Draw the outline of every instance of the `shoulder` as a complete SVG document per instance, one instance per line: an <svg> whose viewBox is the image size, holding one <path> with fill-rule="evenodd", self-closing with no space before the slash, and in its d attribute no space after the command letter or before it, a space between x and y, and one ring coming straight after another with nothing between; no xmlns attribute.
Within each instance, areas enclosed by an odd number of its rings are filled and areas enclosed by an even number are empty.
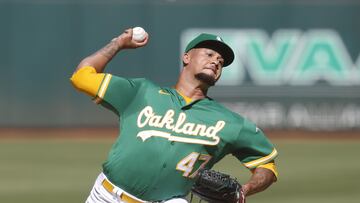
<svg viewBox="0 0 360 203"><path fill-rule="evenodd" d="M215 108L218 113L222 114L222 117L225 117L227 121L228 124L229 122L233 123L235 127L236 126L240 133L254 133L256 134L260 132L258 131L261 131L256 124L247 118L242 115L238 113L233 111L227 107L220 103L214 100L212 100L212 104L210 108Z"/></svg>
<svg viewBox="0 0 360 203"><path fill-rule="evenodd" d="M153 87L154 86L158 87L158 85L152 81L146 78L134 78L131 80L138 81L140 83L141 83L145 85Z"/></svg>
<svg viewBox="0 0 360 203"><path fill-rule="evenodd" d="M155 83L150 80L146 78L129 78L123 77L112 75L111 80L116 83L117 82L126 81L130 84L136 86L153 87L159 87Z"/></svg>
<svg viewBox="0 0 360 203"><path fill-rule="evenodd" d="M160 87L159 85L152 81L146 78L133 78L132 80L141 85L141 87L148 89L159 89Z"/></svg>
<svg viewBox="0 0 360 203"><path fill-rule="evenodd" d="M241 115L233 111L227 107L213 99L209 98L210 102L211 102L211 106L208 108L212 108L221 114L225 115L224 116L230 120L232 120L238 123L243 123L246 119Z"/></svg>

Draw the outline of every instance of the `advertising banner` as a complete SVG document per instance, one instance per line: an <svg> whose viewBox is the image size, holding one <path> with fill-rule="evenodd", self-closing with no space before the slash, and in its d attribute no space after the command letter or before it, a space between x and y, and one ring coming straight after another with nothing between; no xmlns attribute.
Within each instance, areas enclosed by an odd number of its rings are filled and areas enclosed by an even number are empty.
<svg viewBox="0 0 360 203"><path fill-rule="evenodd" d="M360 78L360 55L353 59L344 43L341 34L333 29L311 29L304 31L297 29L280 29L270 33L262 29L197 29L188 29L183 32L181 38L181 49L183 50L186 43L199 33L205 32L218 34L233 48L236 55L234 62L228 67L224 68L223 75L212 94L230 108L267 128L303 128L317 130L327 130L360 128L360 96L359 92Z"/></svg>

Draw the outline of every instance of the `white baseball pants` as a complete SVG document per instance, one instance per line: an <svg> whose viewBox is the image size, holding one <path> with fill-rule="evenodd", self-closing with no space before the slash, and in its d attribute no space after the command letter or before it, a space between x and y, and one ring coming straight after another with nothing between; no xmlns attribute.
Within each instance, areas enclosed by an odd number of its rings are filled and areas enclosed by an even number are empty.
<svg viewBox="0 0 360 203"><path fill-rule="evenodd" d="M85 203L130 203L125 201L125 200L121 198L122 194L124 193L132 198L138 200L138 202L140 202L149 203L144 201L143 201L125 192L121 188L115 187L112 193L107 190L103 185L103 181L108 178L102 173L100 173L96 180L94 185ZM165 203L188 203L188 201L184 199L180 198L175 198L162 202Z"/></svg>

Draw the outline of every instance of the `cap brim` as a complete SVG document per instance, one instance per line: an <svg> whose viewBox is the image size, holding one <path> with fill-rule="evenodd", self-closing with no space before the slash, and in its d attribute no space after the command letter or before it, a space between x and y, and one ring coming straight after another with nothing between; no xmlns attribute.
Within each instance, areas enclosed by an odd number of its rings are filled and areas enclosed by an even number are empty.
<svg viewBox="0 0 360 203"><path fill-rule="evenodd" d="M192 48L208 48L214 50L220 54L224 59L224 63L223 67L225 67L229 65L233 62L234 58L234 53L232 49L227 45L224 43L220 41L214 40L207 40L201 42Z"/></svg>

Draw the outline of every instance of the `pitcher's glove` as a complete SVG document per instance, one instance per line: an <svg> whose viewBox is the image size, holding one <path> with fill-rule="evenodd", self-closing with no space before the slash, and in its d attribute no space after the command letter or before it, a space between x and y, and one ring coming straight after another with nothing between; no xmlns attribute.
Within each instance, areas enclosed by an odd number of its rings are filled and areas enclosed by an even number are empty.
<svg viewBox="0 0 360 203"><path fill-rule="evenodd" d="M207 201L210 203L245 203L245 197L241 186L236 179L232 178L228 175L212 170L204 169L206 170L201 170L195 180L195 183L192 188L192 193L196 195L202 199Z"/></svg>

